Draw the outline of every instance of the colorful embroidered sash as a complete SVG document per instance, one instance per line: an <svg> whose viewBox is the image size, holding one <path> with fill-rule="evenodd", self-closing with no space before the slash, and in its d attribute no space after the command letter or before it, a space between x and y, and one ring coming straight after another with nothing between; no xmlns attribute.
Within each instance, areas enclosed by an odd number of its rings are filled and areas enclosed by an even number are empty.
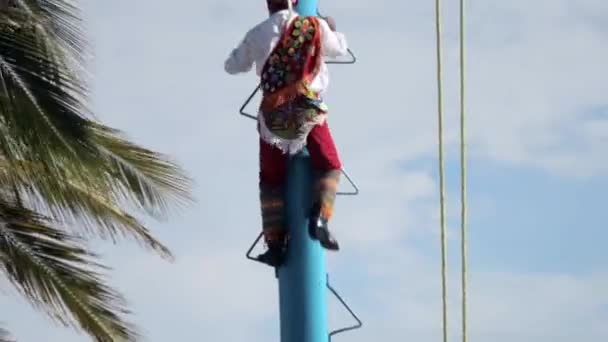
<svg viewBox="0 0 608 342"><path fill-rule="evenodd" d="M278 147L285 152L296 153L305 145L307 135L315 125L323 122L327 109L317 94L309 89L310 84L319 71L322 62L321 57L321 39L318 19L314 17L297 17L286 29L277 45L263 67L261 78L261 87L263 91L263 98L260 107L260 134L265 141Z"/></svg>

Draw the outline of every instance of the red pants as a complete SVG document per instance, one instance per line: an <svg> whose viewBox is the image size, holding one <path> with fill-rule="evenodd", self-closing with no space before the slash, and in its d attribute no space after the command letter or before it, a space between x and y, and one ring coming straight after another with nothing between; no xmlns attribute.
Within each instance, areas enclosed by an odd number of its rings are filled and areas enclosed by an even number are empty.
<svg viewBox="0 0 608 342"><path fill-rule="evenodd" d="M340 170L342 167L335 144L331 135L327 122L322 125L317 125L312 129L307 138L307 148L309 152L313 168L319 171ZM270 145L260 139L260 182L272 186L279 186L283 184L287 166L287 155L283 154L281 150Z"/></svg>
<svg viewBox="0 0 608 342"><path fill-rule="evenodd" d="M283 199L283 187L285 180L288 156L277 148L260 139L260 195L264 235L267 243L279 240L284 238ZM342 166L338 153L326 121L323 125L317 125L312 129L307 138L307 147L312 163L313 169L321 174L317 182L315 200L320 206L321 215L329 219L333 211L333 203L336 195L337 187Z"/></svg>

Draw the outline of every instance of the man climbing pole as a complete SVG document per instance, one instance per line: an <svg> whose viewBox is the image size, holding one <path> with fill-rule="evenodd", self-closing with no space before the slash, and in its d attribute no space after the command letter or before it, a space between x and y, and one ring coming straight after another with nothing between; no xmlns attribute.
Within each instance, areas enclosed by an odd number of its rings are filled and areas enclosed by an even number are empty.
<svg viewBox="0 0 608 342"><path fill-rule="evenodd" d="M284 261L288 239L285 228L283 186L285 182L288 155L296 154L306 147L309 152L314 170L318 173L309 227L311 237L318 240L325 249L339 251L339 245L328 229L328 222L331 217L342 165L326 120L328 110L321 97L328 86L329 76L323 57L337 58L348 54L346 37L336 30L335 22L332 18L302 17L291 11L291 6L295 7L298 0L266 0L270 16L247 32L243 40L231 53L225 63L226 73L233 74L249 72L256 63L256 73L261 79L260 85L263 92L258 118L258 131L260 135L260 193L263 233L268 250L257 257L259 261L278 268Z"/></svg>

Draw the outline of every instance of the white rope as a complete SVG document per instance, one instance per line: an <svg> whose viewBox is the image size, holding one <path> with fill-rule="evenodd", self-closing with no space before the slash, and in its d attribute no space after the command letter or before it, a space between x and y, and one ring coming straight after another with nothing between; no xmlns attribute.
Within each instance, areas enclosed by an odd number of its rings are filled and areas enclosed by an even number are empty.
<svg viewBox="0 0 608 342"><path fill-rule="evenodd" d="M443 104L441 34L441 0L435 0L436 49L437 75L437 81L438 129L439 174L440 188L440 206L441 244L442 302L443 334L443 342L448 342L447 305L448 294L447 289L447 232L445 194L444 151L443 134ZM460 159L461 182L460 186L461 194L461 254L462 270L461 275L462 297L462 342L467 342L467 235L466 174L465 115L465 69L464 18L464 0L459 0L459 7L460 73Z"/></svg>
<svg viewBox="0 0 608 342"><path fill-rule="evenodd" d="M435 17L436 39L436 55L437 99L438 129L438 153L440 192L440 217L441 239L441 267L442 299L442 314L443 342L448 342L447 304L448 295L447 290L447 246L445 192L444 150L443 131L443 100L442 69L441 30L441 0L435 0Z"/></svg>
<svg viewBox="0 0 608 342"><path fill-rule="evenodd" d="M467 258L467 225L466 178L466 155L465 132L465 44L464 40L465 34L465 7L465 0L460 0L460 21L459 27L460 29L459 35L460 45L460 130L461 174L461 257L462 271L461 275L462 297L462 341L467 342L468 338L467 333Z"/></svg>

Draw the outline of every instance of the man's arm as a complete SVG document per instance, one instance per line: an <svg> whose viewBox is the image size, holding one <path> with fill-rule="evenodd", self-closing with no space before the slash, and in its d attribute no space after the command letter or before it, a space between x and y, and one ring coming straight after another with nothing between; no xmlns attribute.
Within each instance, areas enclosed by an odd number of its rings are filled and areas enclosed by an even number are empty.
<svg viewBox="0 0 608 342"><path fill-rule="evenodd" d="M348 46L345 35L342 33L335 31L335 24L334 20L330 17L326 18L319 21L321 31L322 47L323 53L325 57L335 58L348 55Z"/></svg>
<svg viewBox="0 0 608 342"><path fill-rule="evenodd" d="M250 33L248 32L244 38L241 42L231 53L225 62L224 68L227 73L232 75L240 73L244 73L250 71L253 66L254 60L252 52Z"/></svg>

